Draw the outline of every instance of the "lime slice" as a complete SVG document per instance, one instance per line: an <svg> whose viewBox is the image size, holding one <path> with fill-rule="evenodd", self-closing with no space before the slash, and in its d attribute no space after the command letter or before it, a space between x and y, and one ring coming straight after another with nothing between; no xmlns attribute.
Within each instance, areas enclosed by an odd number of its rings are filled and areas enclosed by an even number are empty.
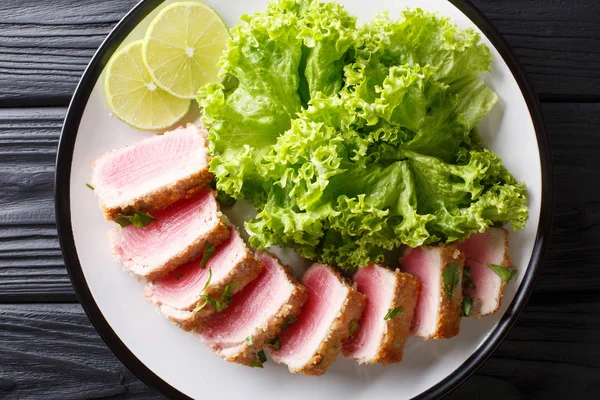
<svg viewBox="0 0 600 400"><path fill-rule="evenodd" d="M105 81L105 92L110 109L116 117L134 128L145 130L160 130L171 126L185 116L190 109L191 101L175 97L156 86L145 67L142 57L142 39L130 44L115 54L108 63Z"/></svg>
<svg viewBox="0 0 600 400"><path fill-rule="evenodd" d="M199 88L206 83L217 81L218 68L217 63L223 51L230 36L227 27L219 15L212 8L201 2L178 2L164 8L151 23L146 33L143 50L145 63L154 81L162 88L173 95L181 98L194 99Z"/></svg>

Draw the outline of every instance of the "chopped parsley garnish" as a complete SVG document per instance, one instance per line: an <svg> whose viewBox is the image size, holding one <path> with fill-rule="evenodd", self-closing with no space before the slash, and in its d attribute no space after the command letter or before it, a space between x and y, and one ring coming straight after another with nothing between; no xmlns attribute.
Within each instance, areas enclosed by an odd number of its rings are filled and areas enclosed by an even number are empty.
<svg viewBox="0 0 600 400"><path fill-rule="evenodd" d="M352 336L358 329L359 325L357 321L356 320L352 320L350 324L350 336Z"/></svg>
<svg viewBox="0 0 600 400"><path fill-rule="evenodd" d="M211 243L206 243L204 249L202 258L200 262L200 268L205 269L208 262L215 252L215 246Z"/></svg>
<svg viewBox="0 0 600 400"><path fill-rule="evenodd" d="M288 328L289 326L290 325L298 321L297 318L292 315L288 315L285 319L281 327L282 330Z"/></svg>
<svg viewBox="0 0 600 400"><path fill-rule="evenodd" d="M216 312L220 312L227 308L232 299L234 289L238 286L238 282L232 282L225 287L221 296L220 300L209 295L203 294L200 295L199 298L205 300L202 304L198 306L192 311L197 312L203 309L208 304L212 305ZM204 292L210 283L212 276L212 269L209 269L209 278L206 283L203 289L202 294Z"/></svg>
<svg viewBox="0 0 600 400"><path fill-rule="evenodd" d="M263 363L267 361L266 355L265 354L262 350L257 353L257 358Z"/></svg>
<svg viewBox="0 0 600 400"><path fill-rule="evenodd" d="M216 299L211 296L207 295L200 295L199 298L204 300L204 303L200 304L196 307L194 308L193 312L198 312L205 308L209 303L212 304L216 311L218 305L220 302Z"/></svg>
<svg viewBox="0 0 600 400"><path fill-rule="evenodd" d="M278 337L268 342L268 345L274 350L279 350L281 347L281 345L279 337Z"/></svg>
<svg viewBox="0 0 600 400"><path fill-rule="evenodd" d="M442 273L443 281L443 287L447 296L448 297L452 297L452 294L459 282L460 276L459 263L451 263L453 264L448 264Z"/></svg>
<svg viewBox="0 0 600 400"><path fill-rule="evenodd" d="M254 368L256 367L261 368L265 367L263 365L267 360L265 353L261 350L256 354L256 358L250 363L250 367Z"/></svg>
<svg viewBox="0 0 600 400"><path fill-rule="evenodd" d="M149 212L144 213L137 211L134 215L130 216L119 214L115 220L115 222L119 224L123 228L129 225L133 225L137 228L142 228L146 226L157 219L152 216Z"/></svg>
<svg viewBox="0 0 600 400"><path fill-rule="evenodd" d="M475 291L476 287L472 279L471 271L470 267L465 266L463 272L463 277L462 281L463 289L466 290L471 289Z"/></svg>
<svg viewBox="0 0 600 400"><path fill-rule="evenodd" d="M510 270L506 267L501 265L491 264L487 264L488 267L494 272L506 283L507 283L519 274L517 269L512 269Z"/></svg>
<svg viewBox="0 0 600 400"><path fill-rule="evenodd" d="M469 296L468 295L464 295L463 299L462 308L462 315L465 317L469 317L471 313L473 303L473 299Z"/></svg>
<svg viewBox="0 0 600 400"><path fill-rule="evenodd" d="M402 306L395 308L390 308L387 313L384 317L384 320L388 320L397 316L403 312L404 311L404 307Z"/></svg>
<svg viewBox="0 0 600 400"><path fill-rule="evenodd" d="M95 187L88 183L86 183L86 185L89 189L94 190L95 190Z"/></svg>
<svg viewBox="0 0 600 400"><path fill-rule="evenodd" d="M202 290L202 292L203 294L209 285L210 285L212 277L212 270L213 269L209 268L209 276Z"/></svg>
<svg viewBox="0 0 600 400"><path fill-rule="evenodd" d="M253 340L253 336L248 336L246 339L246 340L249 345L253 345L254 341Z"/></svg>
<svg viewBox="0 0 600 400"><path fill-rule="evenodd" d="M334 343L333 346L335 349L339 349L341 347L340 344L336 343Z"/></svg>
<svg viewBox="0 0 600 400"><path fill-rule="evenodd" d="M240 284L237 282L233 282L229 284L225 287L225 288L222 295L221 301L226 303L227 305L231 302L233 295L233 293L234 289Z"/></svg>
<svg viewBox="0 0 600 400"><path fill-rule="evenodd" d="M177 275L176 275L175 279L178 280L179 280L186 275L182 273Z"/></svg>

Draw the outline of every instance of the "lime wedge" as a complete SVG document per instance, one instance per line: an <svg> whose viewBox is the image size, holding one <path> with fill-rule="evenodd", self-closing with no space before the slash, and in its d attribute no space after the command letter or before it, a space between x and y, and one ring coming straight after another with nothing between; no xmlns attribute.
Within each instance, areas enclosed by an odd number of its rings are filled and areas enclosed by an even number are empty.
<svg viewBox="0 0 600 400"><path fill-rule="evenodd" d="M191 101L175 97L156 86L145 67L142 57L142 39L132 43L113 55L107 66L105 82L105 92L109 107L115 116L132 127L144 130L160 130L171 126L185 116L190 109Z"/></svg>
<svg viewBox="0 0 600 400"><path fill-rule="evenodd" d="M219 15L212 8L201 2L178 2L164 8L151 23L146 33L143 50L144 60L153 79L161 88L175 96L188 99L194 99L199 88L206 83L217 81L218 68L217 63L223 51L230 36L227 27Z"/></svg>

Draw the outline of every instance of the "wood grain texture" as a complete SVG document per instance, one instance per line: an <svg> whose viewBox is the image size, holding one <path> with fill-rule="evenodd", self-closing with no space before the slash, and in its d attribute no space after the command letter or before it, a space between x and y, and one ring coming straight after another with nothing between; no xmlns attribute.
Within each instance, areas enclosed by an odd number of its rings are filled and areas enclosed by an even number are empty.
<svg viewBox="0 0 600 400"><path fill-rule="evenodd" d="M52 198L53 164L63 111L59 108L42 109L0 109L0 214L0 302L13 301L74 301L75 297L63 265L56 233L53 223L53 202ZM597 255L600 249L600 190L594 182L600 182L600 159L597 155L600 148L600 104L552 104L543 105L543 111L550 136L554 157L557 199L556 217L547 259L536 286L536 294L595 293L600 285L600 274L588 274L590 266L597 265Z"/></svg>
<svg viewBox="0 0 600 400"><path fill-rule="evenodd" d="M35 0L3 0L0 9L0 105L41 106L62 105L66 106L85 67L100 44L111 29L138 0L57 0L42 2ZM473 0L474 4L493 22L513 47L528 73L538 94L544 99L555 100L560 96L586 101L600 99L600 8L595 0L550 1L544 0Z"/></svg>
<svg viewBox="0 0 600 400"><path fill-rule="evenodd" d="M103 343L89 323L80 306L76 304L45 305L17 304L0 306L0 379L0 399L75 399L104 397L130 399L148 399L158 397L155 392L141 383L129 372ZM571 398L578 399L598 398L600 394L600 337L596 334L600 329L600 295L577 298L575 302L560 301L555 304L531 305L490 360L470 379L448 398L453 399L468 399L483 398L490 400ZM494 389L486 390L486 397L481 397L482 388ZM577 339L572 335L577 331Z"/></svg>
<svg viewBox="0 0 600 400"><path fill-rule="evenodd" d="M60 304L56 305L0 305L0 387L0 399L87 399L110 398L147 399L159 397L154 391L146 386L127 370L105 345L89 322L82 309L78 304Z"/></svg>
<svg viewBox="0 0 600 400"><path fill-rule="evenodd" d="M89 61L110 30L137 2L136 0L113 0L107 1L83 0L58 0L41 2L36 0L2 0L0 11L0 104L9 101L12 106L19 105L40 106L67 105L77 83Z"/></svg>
<svg viewBox="0 0 600 400"><path fill-rule="evenodd" d="M0 301L20 300L27 293L33 296L27 301L48 299L55 301L75 300L73 290L65 270L54 223L53 196L54 165L59 134L65 112L64 108L43 108L39 109L0 109Z"/></svg>
<svg viewBox="0 0 600 400"><path fill-rule="evenodd" d="M571 0L567 1L545 0L471 0L495 25L512 47L528 74L536 91L542 100L563 101L567 99L596 101L600 100L600 27L600 7L597 0Z"/></svg>

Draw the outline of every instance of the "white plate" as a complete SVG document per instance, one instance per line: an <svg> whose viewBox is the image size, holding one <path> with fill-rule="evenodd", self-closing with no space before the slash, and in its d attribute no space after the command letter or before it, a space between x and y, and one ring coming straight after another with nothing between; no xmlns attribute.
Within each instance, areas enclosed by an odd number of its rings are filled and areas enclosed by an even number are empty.
<svg viewBox="0 0 600 400"><path fill-rule="evenodd" d="M507 287L500 312L480 320L463 319L460 335L452 340L425 341L413 338L408 341L403 364L385 368L378 366L361 366L340 357L323 377L317 378L291 374L282 366L267 362L265 370L253 369L224 362L209 351L194 337L177 328L163 318L143 296L143 287L112 259L105 236L113 224L104 220L92 192L85 185L90 179L92 161L105 151L138 141L151 134L132 129L110 115L102 87L102 70L116 48L141 37L152 16L162 7L172 1L150 0L137 5L112 32L91 62L76 91L66 119L59 148L56 177L56 216L65 260L76 291L91 320L107 343L133 372L171 398L193 397L282 399L403 399L417 396L438 397L454 388L478 367L499 343L518 315L530 291L535 269L539 265L550 228L552 207L551 168L544 131L535 97L512 53L489 22L462 0L450 2L439 0L378 1L348 0L341 1L349 11L364 20L387 8L393 16L407 6L418 6L450 16L461 28L471 27L481 32L494 57L493 72L484 78L499 95L500 103L480 124L480 132L486 145L498 154L518 179L526 182L529 193L530 218L524 230L510 235L512 263L519 269L519 278ZM207 0L232 27L240 15L264 9L267 0Z"/></svg>

